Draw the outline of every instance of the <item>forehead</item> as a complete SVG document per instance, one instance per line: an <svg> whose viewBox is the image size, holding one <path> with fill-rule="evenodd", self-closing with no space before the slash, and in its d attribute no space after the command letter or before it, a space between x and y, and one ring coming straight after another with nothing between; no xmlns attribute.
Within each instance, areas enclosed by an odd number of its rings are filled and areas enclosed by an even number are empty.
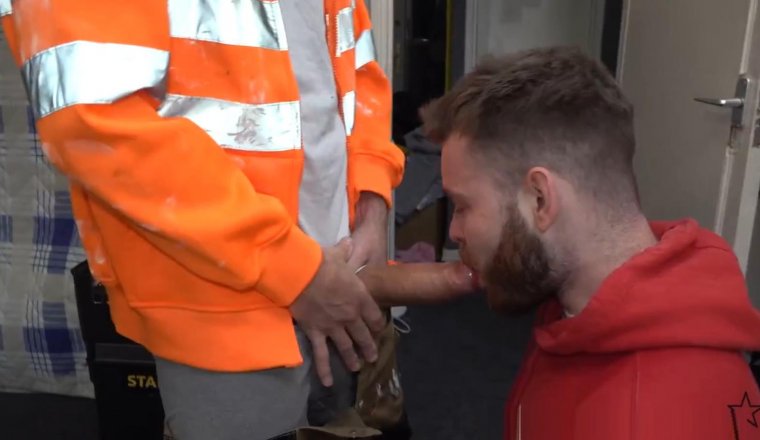
<svg viewBox="0 0 760 440"><path fill-rule="evenodd" d="M471 146L470 141L466 138L457 135L453 135L445 141L442 150L441 168L444 188L449 192L464 192L471 188L482 188L485 183L487 172L485 168L486 164L482 160L478 160L478 153Z"/></svg>
<svg viewBox="0 0 760 440"><path fill-rule="evenodd" d="M443 178L457 178L463 175L466 175L472 172L474 167L474 161L473 152L468 139L458 135L453 135L444 142L442 150L442 170Z"/></svg>

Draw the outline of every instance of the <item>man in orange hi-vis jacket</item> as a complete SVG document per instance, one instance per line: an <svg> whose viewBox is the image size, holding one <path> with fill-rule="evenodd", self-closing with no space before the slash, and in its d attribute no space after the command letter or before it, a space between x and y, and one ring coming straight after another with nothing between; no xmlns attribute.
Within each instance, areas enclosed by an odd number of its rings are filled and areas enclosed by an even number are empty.
<svg viewBox="0 0 760 440"><path fill-rule="evenodd" d="M390 86L375 59L368 12L363 0L126 0L0 0L0 17L12 51L22 71L47 158L69 178L73 207L93 275L107 287L112 316L118 331L148 348L155 356L168 422L179 439L268 438L304 423L309 391L309 365L315 365L325 386L333 383L327 345L332 341L351 370L358 370L361 357L372 362L377 352L371 333L384 325L382 314L355 273L361 265L385 262L387 212L392 188L401 181L404 154L390 142ZM332 246L348 234L353 238L350 259Z"/></svg>

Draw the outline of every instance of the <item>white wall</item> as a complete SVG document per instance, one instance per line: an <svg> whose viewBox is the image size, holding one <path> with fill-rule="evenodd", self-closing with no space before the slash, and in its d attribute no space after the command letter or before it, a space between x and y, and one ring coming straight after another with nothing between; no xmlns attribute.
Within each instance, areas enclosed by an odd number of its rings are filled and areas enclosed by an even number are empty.
<svg viewBox="0 0 760 440"><path fill-rule="evenodd" d="M489 54L501 54L529 48L563 44L579 45L593 55L598 55L600 48L604 0L468 0L477 4L476 58Z"/></svg>

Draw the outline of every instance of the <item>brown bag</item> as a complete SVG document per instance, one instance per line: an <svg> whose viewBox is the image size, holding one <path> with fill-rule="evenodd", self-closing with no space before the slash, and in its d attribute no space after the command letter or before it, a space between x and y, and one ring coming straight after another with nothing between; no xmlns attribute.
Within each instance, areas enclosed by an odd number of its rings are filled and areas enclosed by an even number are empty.
<svg viewBox="0 0 760 440"><path fill-rule="evenodd" d="M354 439L373 439L378 438L383 434L379 430L367 427L355 409L351 408L336 417L336 419L322 427L305 427L297 429L295 433L295 440L331 440Z"/></svg>
<svg viewBox="0 0 760 440"><path fill-rule="evenodd" d="M357 381L357 390L355 408L363 422L368 426L381 430L396 426L402 418L404 409L404 397L397 366L397 358L396 354L399 335L394 326L393 320L389 319L385 328L378 336L376 340L378 351L378 360L373 364L365 363L358 374ZM390 318L390 312L386 315Z"/></svg>
<svg viewBox="0 0 760 440"><path fill-rule="evenodd" d="M354 407L347 410L323 427L302 427L283 440L331 440L380 438L383 429L394 427L399 423L403 415L404 399L397 368L396 348L399 337L391 318L385 328L377 337L378 359L375 363L365 363L357 375L356 401Z"/></svg>

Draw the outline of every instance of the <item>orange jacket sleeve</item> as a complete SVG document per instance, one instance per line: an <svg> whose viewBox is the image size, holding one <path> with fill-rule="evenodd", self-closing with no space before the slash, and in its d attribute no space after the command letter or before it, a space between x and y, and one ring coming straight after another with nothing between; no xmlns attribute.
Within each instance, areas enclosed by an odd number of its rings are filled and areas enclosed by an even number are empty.
<svg viewBox="0 0 760 440"><path fill-rule="evenodd" d="M374 47L371 36L371 24L368 12L363 0L357 0L355 23L357 69L356 74L356 107L354 128L349 144L348 173L357 193L364 191L374 192L382 196L390 207L391 201L391 192L401 181L405 160L403 152L392 142L391 132L392 93L390 85L380 65L374 58ZM358 194L353 194L354 200L358 200Z"/></svg>
<svg viewBox="0 0 760 440"><path fill-rule="evenodd" d="M278 199L257 192L248 179L215 141L187 118L162 118L157 112L157 102L147 90L136 90L111 103L73 105L55 110L38 120L38 129L45 153L52 163L70 179L133 224L138 233L191 271L211 281L243 291L255 289L280 305L289 305L310 281L321 262L321 248L296 226ZM170 43L166 3L149 0L113 1L48 0L13 2L14 12L2 22L17 45L13 49L22 64L50 48L77 41L127 45L168 54ZM103 60L79 57L71 60L58 59L57 70L79 73ZM138 57L127 71L115 78L98 78L111 88L120 80L145 74ZM26 78L27 86L34 90L35 81L43 81L38 76ZM74 81L76 86L96 88L101 85ZM293 256L298 256L298 264L293 264Z"/></svg>

